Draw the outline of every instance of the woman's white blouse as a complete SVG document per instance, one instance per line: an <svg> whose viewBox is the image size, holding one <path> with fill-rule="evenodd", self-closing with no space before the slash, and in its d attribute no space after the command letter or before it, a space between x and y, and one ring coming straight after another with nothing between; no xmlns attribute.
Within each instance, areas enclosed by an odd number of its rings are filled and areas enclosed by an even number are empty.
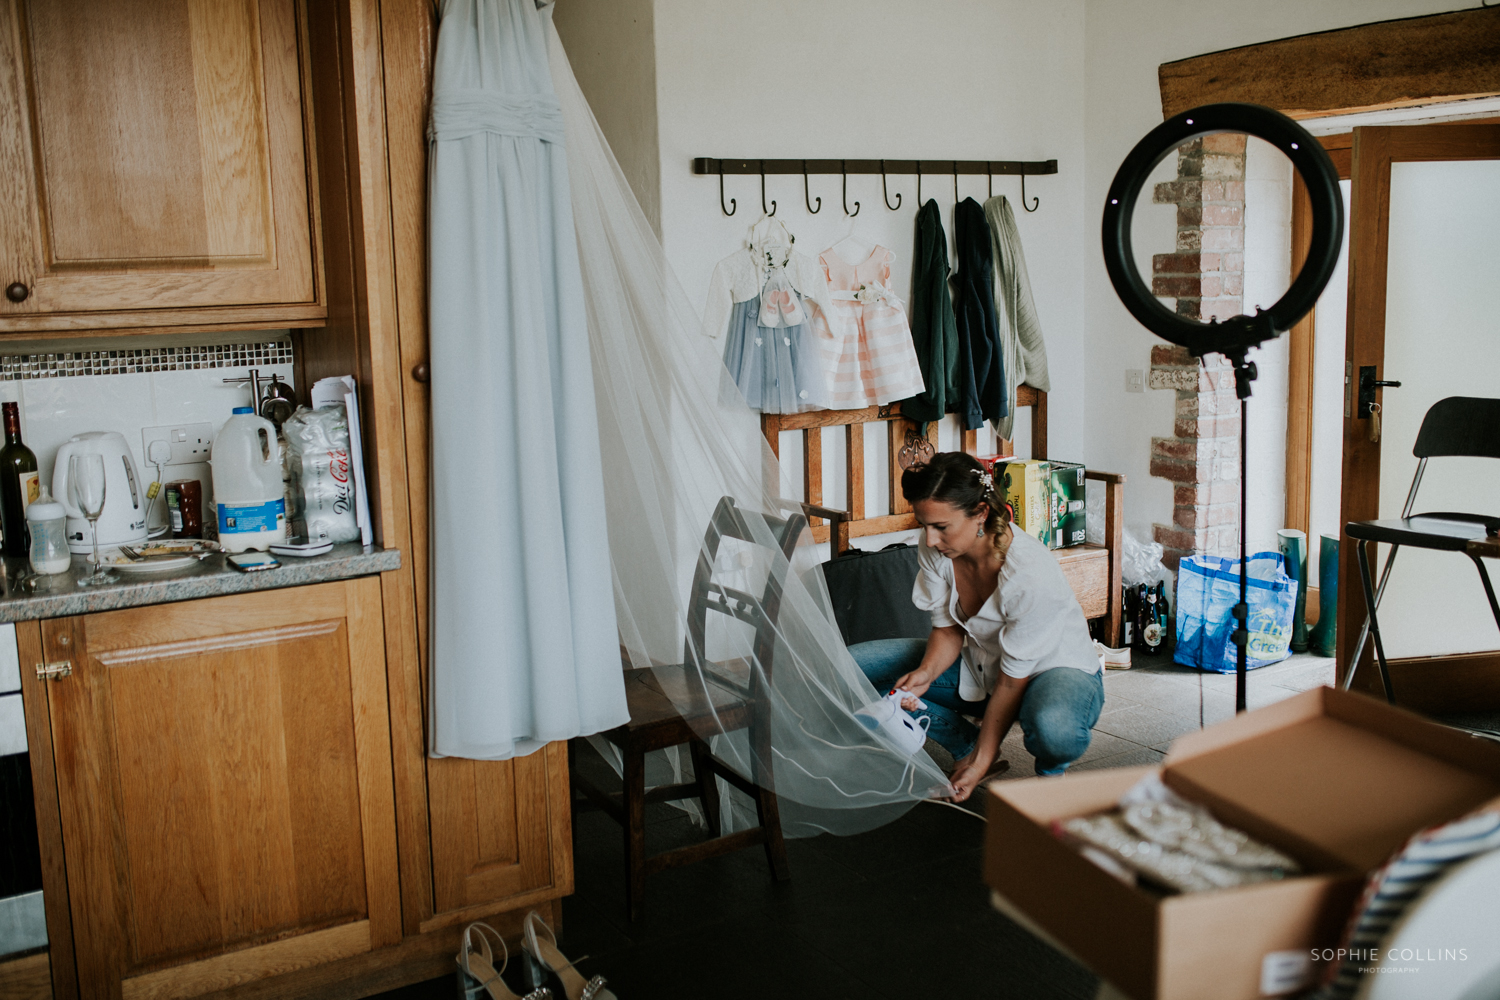
<svg viewBox="0 0 1500 1000"><path fill-rule="evenodd" d="M919 542L919 570L912 595L915 606L930 613L934 629L958 625L965 633L958 693L966 701L983 701L993 690L1001 673L1021 679L1058 667L1068 667L1095 673L1101 666L1081 608L1054 555L1038 539L1019 531L1015 532L1000 573L996 589L975 615L963 621L951 559Z"/></svg>

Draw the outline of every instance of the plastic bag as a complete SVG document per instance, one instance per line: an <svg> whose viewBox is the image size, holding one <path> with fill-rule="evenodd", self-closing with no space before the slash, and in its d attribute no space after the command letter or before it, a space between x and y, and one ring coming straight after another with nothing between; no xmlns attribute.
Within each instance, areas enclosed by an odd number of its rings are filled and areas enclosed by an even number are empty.
<svg viewBox="0 0 1500 1000"><path fill-rule="evenodd" d="M1232 639L1235 626L1232 611L1239 598L1239 560L1210 556L1193 556L1182 560L1178 571L1176 663L1225 674L1236 670L1237 649ZM1249 557L1247 568L1248 631L1247 668L1255 668L1281 661L1289 656L1298 583L1286 574L1280 553L1262 552Z"/></svg>
<svg viewBox="0 0 1500 1000"><path fill-rule="evenodd" d="M311 541L325 538L334 542L359 541L360 533L355 508L355 489L349 451L349 431L347 417L341 404L314 410L300 406L282 427L286 446L285 461L289 476L290 520L293 532Z"/></svg>
<svg viewBox="0 0 1500 1000"><path fill-rule="evenodd" d="M1127 530L1123 530L1123 548L1121 570L1123 583L1128 587L1143 583L1154 586L1158 581L1171 578L1162 561L1164 550L1159 542L1143 542Z"/></svg>

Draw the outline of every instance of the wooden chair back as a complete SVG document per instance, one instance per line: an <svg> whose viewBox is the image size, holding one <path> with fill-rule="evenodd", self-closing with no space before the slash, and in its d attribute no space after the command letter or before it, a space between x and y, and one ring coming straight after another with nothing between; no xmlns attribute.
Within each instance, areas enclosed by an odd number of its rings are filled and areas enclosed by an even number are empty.
<svg viewBox="0 0 1500 1000"><path fill-rule="evenodd" d="M684 654L685 664L698 664L718 682L757 702L755 686L761 674L768 683L776 642L775 631L789 562L802 531L807 527L808 517L799 511L784 517L766 514L751 515L765 523L783 559L773 559L765 585L759 596L715 582L714 568L721 543L725 537L765 547L765 535L757 535L732 497L724 496L718 503L707 528L691 586ZM749 678L736 676L711 664L705 652L708 612L716 612L750 625L755 630L754 655L761 665L761 672L751 671Z"/></svg>

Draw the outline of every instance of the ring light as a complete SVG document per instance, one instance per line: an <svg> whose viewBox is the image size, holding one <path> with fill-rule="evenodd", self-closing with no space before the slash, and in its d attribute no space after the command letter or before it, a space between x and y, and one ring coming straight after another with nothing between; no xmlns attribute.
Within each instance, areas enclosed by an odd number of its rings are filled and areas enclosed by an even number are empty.
<svg viewBox="0 0 1500 1000"><path fill-rule="evenodd" d="M1172 117L1146 135L1124 160L1109 189L1103 214L1103 247L1107 272L1122 303L1141 324L1166 341L1188 348L1194 356L1220 352L1235 364L1240 398L1247 397L1255 366L1244 361L1246 350L1283 333L1312 309L1328 282L1340 255L1344 218L1337 172L1322 145L1295 121L1266 106L1222 102L1197 108ZM1137 198L1153 169L1182 143L1221 132L1240 132L1265 140L1286 155L1304 181L1311 203L1312 226L1311 245L1305 264L1286 292L1270 309L1205 324L1170 312L1153 294L1136 267L1131 240L1131 223Z"/></svg>
<svg viewBox="0 0 1500 1000"><path fill-rule="evenodd" d="M1202 106L1172 117L1146 135L1121 164L1107 195L1103 218L1103 247L1107 272L1122 303L1142 325L1165 340L1187 348L1196 358L1212 352L1224 355L1233 366L1240 405L1240 597L1232 612L1237 625L1232 637L1237 649L1236 711L1245 712L1248 632L1246 538L1247 470L1247 398L1257 373L1255 364L1246 360L1248 350L1286 331L1313 308L1338 262L1343 234L1343 204L1336 170L1321 144L1293 120L1272 109L1252 104L1224 103ZM1222 132L1241 132L1269 142L1289 158L1304 181L1311 202L1312 226L1311 244L1305 264L1284 295L1270 309L1205 324L1170 312L1151 292L1136 267L1131 240L1131 224L1136 200L1153 169L1183 142Z"/></svg>

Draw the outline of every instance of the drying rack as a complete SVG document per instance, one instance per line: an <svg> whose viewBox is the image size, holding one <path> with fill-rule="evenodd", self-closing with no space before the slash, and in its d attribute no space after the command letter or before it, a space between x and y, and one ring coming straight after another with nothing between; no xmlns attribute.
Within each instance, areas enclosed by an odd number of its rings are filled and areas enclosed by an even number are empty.
<svg viewBox="0 0 1500 1000"><path fill-rule="evenodd" d="M956 201L958 175L984 175L990 178L989 193L993 196L993 176L1021 176L1021 203L1026 212L1035 212L1039 204L1039 197L1027 203L1025 188L1025 176L1057 174L1057 160L1031 161L1002 160L814 159L729 159L699 157L693 159L693 172L698 175L718 175L720 184L721 211L732 216L737 210L737 200L732 198L725 204L723 179L725 175L760 175L763 213L775 215L778 202L766 200L765 175L801 174L804 179L804 197L809 213L818 214L823 200L818 196L815 208L809 187L808 174L840 174L844 179L844 212L851 217L858 214L861 204L856 200L853 211L849 210L847 196L847 174L880 174L886 207L893 211L901 208L902 196L897 192L895 204L890 203L886 174L915 175L917 179L917 203L921 205L921 183L923 175L952 175Z"/></svg>

